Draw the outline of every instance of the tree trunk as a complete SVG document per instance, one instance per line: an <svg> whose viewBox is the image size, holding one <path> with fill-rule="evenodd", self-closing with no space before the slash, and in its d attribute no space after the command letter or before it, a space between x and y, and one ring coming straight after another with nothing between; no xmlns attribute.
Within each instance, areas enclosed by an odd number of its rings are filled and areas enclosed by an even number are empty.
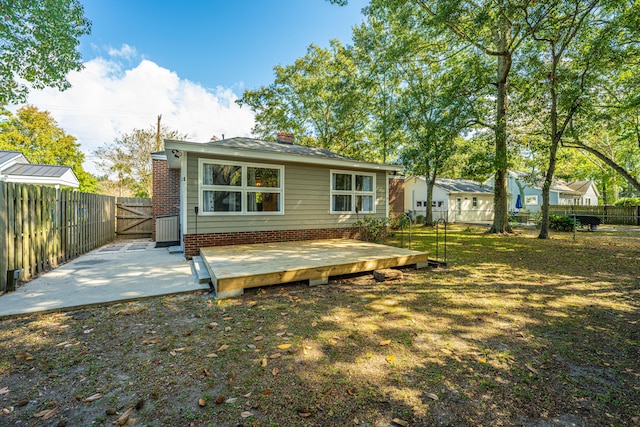
<svg viewBox="0 0 640 427"><path fill-rule="evenodd" d="M488 233L499 233L512 232L511 228L508 222L508 190L507 186L508 170L507 125L507 112L508 78L511 66L511 53L507 51L507 42L506 31L499 31L499 45L497 49L504 53L498 57L497 74L497 103L495 137L495 150L496 154L495 163L496 170L495 179L494 202L494 218L492 227Z"/></svg>
<svg viewBox="0 0 640 427"><path fill-rule="evenodd" d="M551 70L549 77L551 101L550 110L550 123L551 127L550 138L550 151L549 162L542 190L542 198L541 227L538 239L549 239L549 209L550 189L553 181L553 177L555 170L557 158L557 150L561 136L558 132L557 99L556 86L557 66L559 59L555 51L555 47L552 43L551 48L552 59Z"/></svg>
<svg viewBox="0 0 640 427"><path fill-rule="evenodd" d="M432 204L433 196L433 190L435 183L435 172L432 176L426 176L427 188L426 212L425 225L430 225L434 224L433 215L433 208Z"/></svg>

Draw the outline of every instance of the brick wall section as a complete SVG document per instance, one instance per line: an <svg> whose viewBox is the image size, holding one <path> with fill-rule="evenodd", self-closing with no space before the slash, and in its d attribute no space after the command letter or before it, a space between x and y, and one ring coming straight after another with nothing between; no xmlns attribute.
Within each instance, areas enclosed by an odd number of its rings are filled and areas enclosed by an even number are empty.
<svg viewBox="0 0 640 427"><path fill-rule="evenodd" d="M398 177L394 177L389 179L389 197L390 213L393 215L397 215L404 212L404 179Z"/></svg>
<svg viewBox="0 0 640 427"><path fill-rule="evenodd" d="M355 239L359 238L359 231L357 227L350 227L348 228L338 228L295 230L263 231L249 232L210 233L204 234L188 234L184 236L184 249L185 257L189 258L199 254L199 247L245 244L266 243L339 238Z"/></svg>
<svg viewBox="0 0 640 427"><path fill-rule="evenodd" d="M169 169L167 160L152 159L153 170L152 203L152 238L155 242L156 234L156 216L163 215L174 215L179 214L180 208L180 170L176 169Z"/></svg>

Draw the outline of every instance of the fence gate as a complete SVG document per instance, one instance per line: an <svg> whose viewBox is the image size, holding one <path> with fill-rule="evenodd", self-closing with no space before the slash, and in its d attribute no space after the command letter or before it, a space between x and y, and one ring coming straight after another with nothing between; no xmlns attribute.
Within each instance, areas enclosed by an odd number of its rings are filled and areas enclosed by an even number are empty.
<svg viewBox="0 0 640 427"><path fill-rule="evenodd" d="M116 215L116 234L120 237L124 237L131 238L135 237L142 238L152 237L152 203L150 198L134 198L118 197L116 201L117 210Z"/></svg>

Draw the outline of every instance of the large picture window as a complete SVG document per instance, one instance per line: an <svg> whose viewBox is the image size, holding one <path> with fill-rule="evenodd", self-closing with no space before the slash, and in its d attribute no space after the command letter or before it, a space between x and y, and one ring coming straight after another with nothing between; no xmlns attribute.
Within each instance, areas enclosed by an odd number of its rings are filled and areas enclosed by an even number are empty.
<svg viewBox="0 0 640 427"><path fill-rule="evenodd" d="M353 213L357 212L366 213L375 213L375 175L371 174L342 171L331 171L331 213Z"/></svg>
<svg viewBox="0 0 640 427"><path fill-rule="evenodd" d="M278 165L244 164L227 161L200 159L200 205L202 214L284 214L283 199L283 193L284 167Z"/></svg>

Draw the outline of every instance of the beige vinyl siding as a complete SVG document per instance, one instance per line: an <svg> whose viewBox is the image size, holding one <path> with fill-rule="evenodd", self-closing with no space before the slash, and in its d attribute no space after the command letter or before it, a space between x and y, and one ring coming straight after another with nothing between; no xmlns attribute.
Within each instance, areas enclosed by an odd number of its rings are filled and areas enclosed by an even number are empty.
<svg viewBox="0 0 640 427"><path fill-rule="evenodd" d="M335 168L288 163L284 167L284 215L239 214L211 215L202 214L202 209L198 217L198 233L229 232L310 229L351 227L356 220L356 214L330 214L330 170ZM194 207L198 205L199 158L192 155L187 158L187 234L196 233ZM386 218L386 172L373 172L376 176L376 218ZM364 217L360 213L359 220ZM217 156L216 159L226 160ZM235 158L228 160L239 161Z"/></svg>

